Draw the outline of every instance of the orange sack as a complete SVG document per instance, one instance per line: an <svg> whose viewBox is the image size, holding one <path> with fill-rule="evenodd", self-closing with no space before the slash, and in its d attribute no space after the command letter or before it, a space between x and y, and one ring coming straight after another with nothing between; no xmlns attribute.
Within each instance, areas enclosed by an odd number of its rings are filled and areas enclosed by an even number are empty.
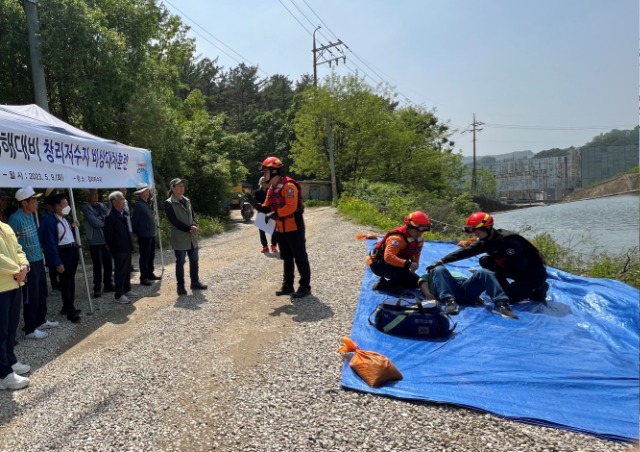
<svg viewBox="0 0 640 452"><path fill-rule="evenodd" d="M350 367L369 385L375 388L380 386L389 381L394 381L403 379L402 375L392 362L385 356L377 352L361 350L351 339L344 337L341 340L344 345L339 348L339 352L343 354L354 352L350 362Z"/></svg>

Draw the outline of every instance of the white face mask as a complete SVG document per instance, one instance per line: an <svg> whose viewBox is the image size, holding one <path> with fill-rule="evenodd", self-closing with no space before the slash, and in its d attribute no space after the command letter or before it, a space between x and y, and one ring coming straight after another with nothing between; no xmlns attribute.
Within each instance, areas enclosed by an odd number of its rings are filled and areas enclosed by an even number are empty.
<svg viewBox="0 0 640 452"><path fill-rule="evenodd" d="M69 206L67 206L63 208L61 212L62 212L62 214L66 216L67 215L71 212L71 207Z"/></svg>

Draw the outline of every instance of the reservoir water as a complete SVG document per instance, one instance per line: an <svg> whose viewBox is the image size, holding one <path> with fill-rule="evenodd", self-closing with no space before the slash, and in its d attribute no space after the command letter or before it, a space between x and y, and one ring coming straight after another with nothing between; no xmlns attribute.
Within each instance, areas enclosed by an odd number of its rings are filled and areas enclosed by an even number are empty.
<svg viewBox="0 0 640 452"><path fill-rule="evenodd" d="M619 255L624 253L631 248L639 246L640 235L639 220L639 199L637 195L622 195L618 196L526 208L503 212L499 212L494 215L496 227L518 232L530 239L541 233L549 233L556 242L567 247L575 254L591 255L602 252Z"/></svg>

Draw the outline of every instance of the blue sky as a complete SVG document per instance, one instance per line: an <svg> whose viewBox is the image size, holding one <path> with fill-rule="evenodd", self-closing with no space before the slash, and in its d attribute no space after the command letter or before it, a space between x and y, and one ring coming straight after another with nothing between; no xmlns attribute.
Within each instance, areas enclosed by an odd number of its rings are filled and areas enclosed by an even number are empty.
<svg viewBox="0 0 640 452"><path fill-rule="evenodd" d="M580 146L612 128L625 129L638 125L639 38L639 0L489 0L270 0L165 0L166 7L192 28L190 35L196 39L198 53L229 69L243 63L260 66L259 76L282 74L296 81L304 73L313 74L312 33L317 25L323 26L316 34L318 46L341 39L348 46L346 63L333 68L340 76L358 71L372 86L382 81L394 87L402 104L407 99L428 109L435 109L438 117L460 131L467 129L474 116L485 124L477 136L476 151L479 156L525 150L536 152L555 147ZM456 133L452 138L463 155L472 155L472 133ZM333 70L326 64L318 65L318 77L322 78Z"/></svg>

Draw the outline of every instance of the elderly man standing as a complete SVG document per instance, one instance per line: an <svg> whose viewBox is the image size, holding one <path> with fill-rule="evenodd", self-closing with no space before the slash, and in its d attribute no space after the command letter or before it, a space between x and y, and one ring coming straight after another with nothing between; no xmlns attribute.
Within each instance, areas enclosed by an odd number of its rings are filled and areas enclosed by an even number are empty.
<svg viewBox="0 0 640 452"><path fill-rule="evenodd" d="M20 287L24 284L29 268L27 258L16 238L15 234L8 224L0 222L0 390L11 389L21 389L29 385L29 379L20 375L30 372L30 366L18 362L14 353L15 337L20 315L20 304L21 292Z"/></svg>
<svg viewBox="0 0 640 452"><path fill-rule="evenodd" d="M19 242L29 262L30 272L23 289L23 314L24 324L23 331L28 339L45 339L49 334L43 330L59 327L58 322L46 320L48 291L46 280L46 273L43 255L33 214L38 210L38 198L42 195L36 192L29 186L18 190L14 196L19 203L19 209L11 215L8 222L16 234Z"/></svg>
<svg viewBox="0 0 640 452"><path fill-rule="evenodd" d="M131 235L128 226L128 215L125 210L125 199L123 195L120 191L115 191L109 194L109 200L111 207L109 214L105 219L104 231L106 244L107 244L113 257L114 267L115 297L115 303L128 304L132 302L127 295L132 296L130 279L131 277L131 268L130 266L133 247Z"/></svg>
<svg viewBox="0 0 640 452"><path fill-rule="evenodd" d="M98 201L99 195L97 188L88 190L88 203L83 206L84 225L93 266L93 295L95 299L101 296L102 284L104 279L104 292L114 292L112 256L106 245L104 233L104 221L108 213L108 209L106 205Z"/></svg>
<svg viewBox="0 0 640 452"><path fill-rule="evenodd" d="M208 287L199 280L198 235L199 231L190 200L184 196L185 188L182 180L174 177L169 186L168 198L164 204L164 209L170 224L171 236L170 241L176 257L176 275L178 295L186 295L184 272L184 264L188 254L191 285L191 290L204 290Z"/></svg>
<svg viewBox="0 0 640 452"><path fill-rule="evenodd" d="M135 206L132 216L132 226L133 232L138 237L139 251L140 284L146 286L152 285L152 281L162 279L154 274L155 244L155 234L156 230L154 221L153 210L150 203L151 199L151 186L143 182L138 185L134 194L138 195L139 199Z"/></svg>
<svg viewBox="0 0 640 452"><path fill-rule="evenodd" d="M79 261L79 250L75 240L74 230L80 224L76 221L70 222L68 218L71 208L65 195L57 194L47 200L52 207L52 211L47 211L42 218L38 233L48 265L53 266L59 276L59 285L62 298L63 307L60 313L67 315L68 320L74 323L80 323L80 310L75 308L75 277Z"/></svg>

